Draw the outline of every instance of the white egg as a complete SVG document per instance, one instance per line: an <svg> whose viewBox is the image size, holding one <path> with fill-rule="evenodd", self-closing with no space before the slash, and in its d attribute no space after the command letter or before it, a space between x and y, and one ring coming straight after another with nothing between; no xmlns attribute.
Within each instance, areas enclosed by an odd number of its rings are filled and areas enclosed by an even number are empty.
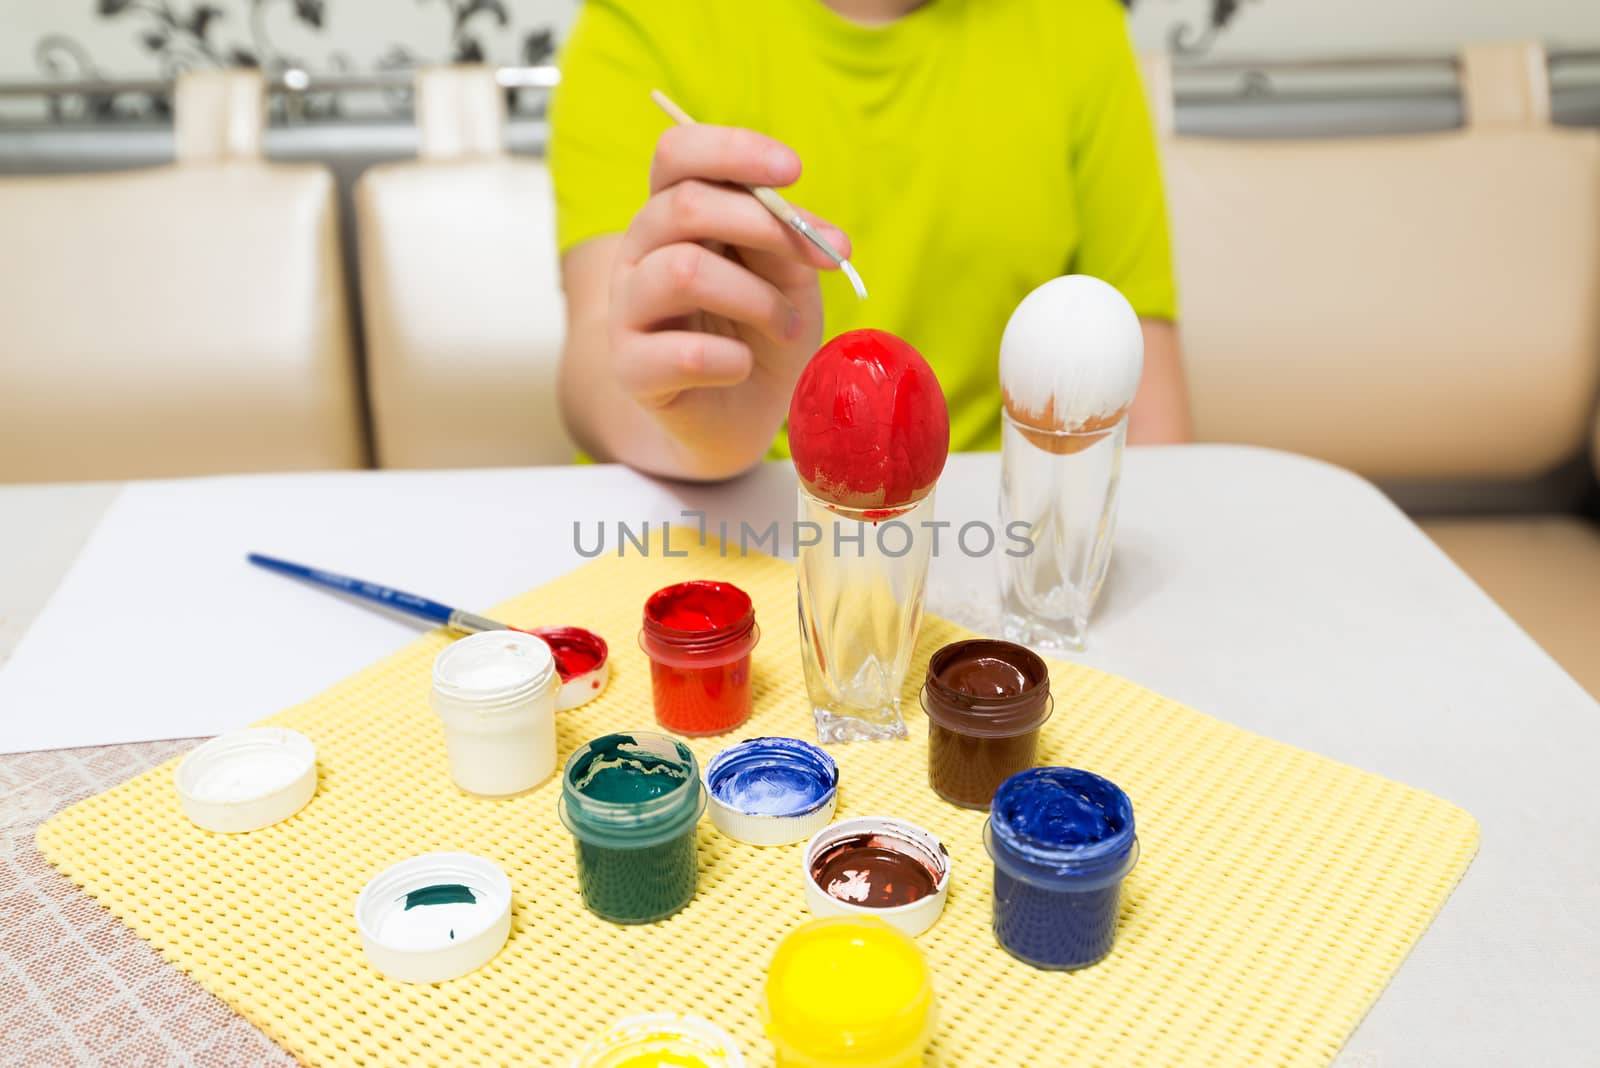
<svg viewBox="0 0 1600 1068"><path fill-rule="evenodd" d="M1000 382L1008 410L1019 421L1045 429L1065 430L1098 429L1114 423L1132 402L1142 376L1144 349L1140 322L1131 305L1114 286L1088 275L1070 275L1049 280L1025 297L1010 318L1002 338L999 362Z"/></svg>

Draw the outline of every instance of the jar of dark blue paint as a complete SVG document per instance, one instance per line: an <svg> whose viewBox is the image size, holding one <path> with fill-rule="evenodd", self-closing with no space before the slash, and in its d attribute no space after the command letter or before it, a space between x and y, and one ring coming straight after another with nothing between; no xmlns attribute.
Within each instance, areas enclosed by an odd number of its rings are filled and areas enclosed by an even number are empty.
<svg viewBox="0 0 1600 1068"><path fill-rule="evenodd" d="M983 838L995 865L993 928L1000 946L1024 962L1041 969L1068 970L1094 965L1111 951L1116 932L1121 882L1139 858L1132 805L1126 793L1107 779L1086 771L1059 766L1024 770L1006 779L995 793Z"/></svg>

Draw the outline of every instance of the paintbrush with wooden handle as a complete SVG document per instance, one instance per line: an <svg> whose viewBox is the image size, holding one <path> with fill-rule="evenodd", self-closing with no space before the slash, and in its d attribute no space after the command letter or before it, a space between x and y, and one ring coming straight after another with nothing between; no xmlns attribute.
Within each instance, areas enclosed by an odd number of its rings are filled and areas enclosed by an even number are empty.
<svg viewBox="0 0 1600 1068"><path fill-rule="evenodd" d="M745 186L773 215L823 252L846 275L859 299L866 299L867 291L859 274L851 263L807 221L801 213L772 188L764 186ZM678 125L694 125L695 121L663 92L657 88L651 92L652 100Z"/></svg>

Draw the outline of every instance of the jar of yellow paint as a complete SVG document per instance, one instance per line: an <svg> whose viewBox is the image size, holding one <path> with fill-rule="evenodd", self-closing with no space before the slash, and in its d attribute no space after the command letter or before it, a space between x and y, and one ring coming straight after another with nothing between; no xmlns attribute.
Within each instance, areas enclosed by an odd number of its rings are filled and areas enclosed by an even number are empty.
<svg viewBox="0 0 1600 1068"><path fill-rule="evenodd" d="M745 1061L733 1038L717 1026L699 1017L670 1013L650 1013L621 1020L590 1041L572 1062L572 1068L745 1068Z"/></svg>
<svg viewBox="0 0 1600 1068"><path fill-rule="evenodd" d="M926 962L912 938L874 917L837 917L812 921L796 929L781 942L767 973L762 1010L765 1027L775 1046L778 1068L919 1068L933 1028L933 991Z"/></svg>

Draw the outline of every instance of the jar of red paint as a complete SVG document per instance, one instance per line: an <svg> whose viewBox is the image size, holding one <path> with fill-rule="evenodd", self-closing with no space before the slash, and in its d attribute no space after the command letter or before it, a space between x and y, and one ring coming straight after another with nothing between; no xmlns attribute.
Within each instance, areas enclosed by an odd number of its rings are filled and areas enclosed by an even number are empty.
<svg viewBox="0 0 1600 1068"><path fill-rule="evenodd" d="M752 707L750 657L759 637L752 600L744 591L727 582L696 580L665 587L651 595L645 605L639 643L651 661L652 687L656 720L662 727L684 736L716 735L735 729L747 721Z"/></svg>

